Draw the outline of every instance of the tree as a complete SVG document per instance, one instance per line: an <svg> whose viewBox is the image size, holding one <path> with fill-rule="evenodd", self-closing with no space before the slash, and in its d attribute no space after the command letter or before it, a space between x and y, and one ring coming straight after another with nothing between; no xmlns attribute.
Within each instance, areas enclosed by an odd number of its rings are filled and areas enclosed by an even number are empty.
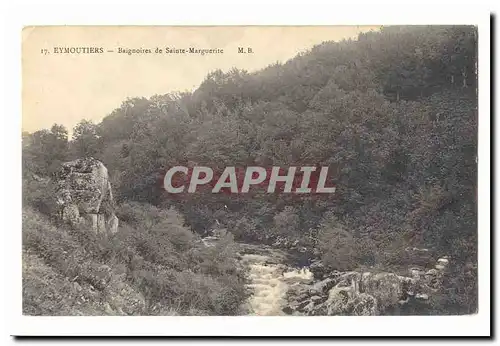
<svg viewBox="0 0 500 346"><path fill-rule="evenodd" d="M72 148L73 154L77 157L81 157L94 156L99 152L100 148L99 141L98 128L92 121L84 119L77 124L73 130L72 143Z"/></svg>
<svg viewBox="0 0 500 346"><path fill-rule="evenodd" d="M328 213L321 222L318 229L318 245L324 264L334 269L341 270L353 270L356 264L354 261L355 256L354 249L354 240L351 234L346 230L344 225L331 213Z"/></svg>
<svg viewBox="0 0 500 346"><path fill-rule="evenodd" d="M24 132L23 135L23 173L27 173L31 172L40 175L47 175L53 173L58 169L60 164L66 160L68 156L68 132L63 125L55 124L48 130L41 130L31 134Z"/></svg>

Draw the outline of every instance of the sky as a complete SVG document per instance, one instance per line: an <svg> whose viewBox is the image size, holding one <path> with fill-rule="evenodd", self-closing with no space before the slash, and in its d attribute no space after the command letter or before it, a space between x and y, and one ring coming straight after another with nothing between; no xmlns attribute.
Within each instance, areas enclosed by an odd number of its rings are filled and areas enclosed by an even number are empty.
<svg viewBox="0 0 500 346"><path fill-rule="evenodd" d="M278 61L283 62L323 41L339 41L345 38L356 38L359 32L377 30L378 26L341 26L265 27L259 26L219 27L184 27L116 26L104 27L55 26L51 27L28 27L23 30L22 58L23 80L23 105L22 130L32 132L44 128L49 128L55 123L62 124L70 131L83 118L98 123L129 97L148 97L157 94L196 89L208 73L217 69L228 70L234 67L251 71L258 70ZM165 54L165 47L180 48L222 49L224 53L202 56L198 54ZM103 48L104 53L71 54L55 52L66 47L89 47ZM118 53L118 48L129 49L151 49L151 54L129 54ZM253 53L244 54L238 53L238 47L252 48ZM155 53L157 46L163 53Z"/></svg>

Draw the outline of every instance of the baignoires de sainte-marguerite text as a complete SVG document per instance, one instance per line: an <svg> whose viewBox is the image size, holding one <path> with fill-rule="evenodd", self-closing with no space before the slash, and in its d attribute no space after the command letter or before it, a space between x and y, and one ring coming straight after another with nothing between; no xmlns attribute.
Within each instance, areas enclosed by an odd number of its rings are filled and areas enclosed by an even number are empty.
<svg viewBox="0 0 500 346"><path fill-rule="evenodd" d="M253 71L237 69L211 71L193 91L127 98L99 122L83 120L73 126L71 139L64 125L23 133L23 314L28 315L211 315L310 316L457 315L477 313L477 28L472 26L397 26L360 34L355 40L321 42L291 59ZM108 54L108 49L123 55L151 54L156 47L76 47L54 47L55 54ZM227 54L222 49L161 46L166 54ZM322 167L329 168L322 181Z"/></svg>
<svg viewBox="0 0 500 346"><path fill-rule="evenodd" d="M136 49L124 48L118 48L117 51L118 53L122 53L130 55L135 54L150 54L154 52L158 53L159 52L166 54L195 54L203 56L209 54L223 54L225 49L219 48L199 48L195 47L183 48L162 47L161 50L158 48L153 49L145 48L147 49L141 48Z"/></svg>
<svg viewBox="0 0 500 346"><path fill-rule="evenodd" d="M103 47L53 47L52 54L103 54L107 52L116 52L120 54L134 55L158 53L160 48L127 48L119 47L116 49L106 49ZM203 56L209 54L223 54L225 49L219 48L204 48L192 47L184 48L162 47L161 52L165 54L195 54Z"/></svg>

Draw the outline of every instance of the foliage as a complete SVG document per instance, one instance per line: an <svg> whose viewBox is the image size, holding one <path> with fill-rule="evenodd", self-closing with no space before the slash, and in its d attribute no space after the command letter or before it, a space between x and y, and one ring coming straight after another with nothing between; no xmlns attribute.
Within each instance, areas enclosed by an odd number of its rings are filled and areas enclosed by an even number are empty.
<svg viewBox="0 0 500 346"><path fill-rule="evenodd" d="M354 264L354 240L352 236L338 220L334 215L327 215L324 221L320 224L318 234L318 247L322 254L323 263L328 266L338 270L348 270L353 268Z"/></svg>
<svg viewBox="0 0 500 346"><path fill-rule="evenodd" d="M23 265L25 270L23 276L23 311L28 314L77 315L125 314L132 315L190 315L234 315L239 313L239 308L246 297L243 275L235 266L235 247L230 236L226 237L212 250L194 242L195 236L180 223L182 218L172 210L167 211L169 219L155 223L150 220L137 224L138 230L124 224L118 234L110 238L102 238L85 229L73 230L55 226L44 216L29 207L23 210ZM152 225L148 231L142 228L143 224ZM149 207L137 205L145 211Z"/></svg>
<svg viewBox="0 0 500 346"><path fill-rule="evenodd" d="M73 155L77 157L83 157L94 156L100 151L99 144L98 127L91 121L84 119L74 127L73 132L72 140L71 144Z"/></svg>
<svg viewBox="0 0 500 346"><path fill-rule="evenodd" d="M360 265L391 265L413 261L403 249L407 247L426 248L464 260L460 267L477 264L477 28L470 26L393 26L359 35L358 39L322 43L284 63L277 63L258 71L214 71L207 76L196 91L127 99L98 125L83 121L76 127L68 149L64 153L65 131L59 127L23 135L23 173L49 174L52 166L68 155L93 155L103 160L108 168L118 201L123 203L119 217L141 233L130 231L127 248L137 243L137 255L146 263L156 263L173 268L191 268L193 257L203 275L225 275L225 264L214 254L195 251L196 236L185 231L186 226L203 235L219 222L242 241L265 241L277 235L319 245L322 257L333 266L351 268ZM283 195L254 194L250 197L235 197L222 194L200 193L182 199L166 194L162 186L163 175L169 167L203 165L219 169L227 165L236 166L311 165L333 167L336 195L317 199L293 198ZM181 212L185 221L175 220L169 211L172 206ZM463 294L465 282L452 284ZM457 299L458 304L472 304L473 300Z"/></svg>
<svg viewBox="0 0 500 346"><path fill-rule="evenodd" d="M22 190L23 206L28 206L37 210L51 218L57 216L58 208L56 204L55 193L55 186L52 181L40 177L34 174L30 177L25 177L22 182Z"/></svg>
<svg viewBox="0 0 500 346"><path fill-rule="evenodd" d="M37 131L32 134L27 133L23 133L22 140L23 155L22 159L23 165L23 177L32 173L39 175L45 175L54 173L59 167L60 164L65 161L68 155L68 133L64 126L55 123L50 130L43 130Z"/></svg>

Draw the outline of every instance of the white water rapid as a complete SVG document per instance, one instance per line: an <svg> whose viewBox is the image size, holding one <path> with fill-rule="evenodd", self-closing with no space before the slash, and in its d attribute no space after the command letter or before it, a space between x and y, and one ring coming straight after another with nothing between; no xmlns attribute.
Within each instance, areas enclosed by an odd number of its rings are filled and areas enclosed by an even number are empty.
<svg viewBox="0 0 500 346"><path fill-rule="evenodd" d="M246 254L242 256L242 264L248 266L249 270L248 275L249 282L248 287L252 293L246 304L246 308L248 315L269 316L274 316L285 315L282 310L286 302L286 294L290 285L299 282L306 282L312 280L312 274L308 269L292 270L284 264L278 264L270 262L271 258L270 256L254 254Z"/></svg>

